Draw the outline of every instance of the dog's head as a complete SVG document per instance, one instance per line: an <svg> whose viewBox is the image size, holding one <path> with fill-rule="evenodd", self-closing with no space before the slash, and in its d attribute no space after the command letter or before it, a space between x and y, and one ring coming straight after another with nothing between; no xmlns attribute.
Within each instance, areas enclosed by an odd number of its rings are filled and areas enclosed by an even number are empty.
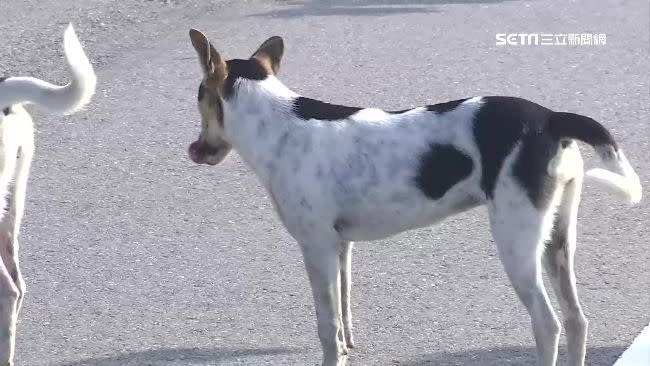
<svg viewBox="0 0 650 366"><path fill-rule="evenodd" d="M237 59L225 61L203 33L195 29L191 29L189 33L192 44L198 54L199 62L203 71L203 78L198 91L198 105L201 118L201 131L197 140L189 146L188 153L191 160L197 163L215 165L222 161L232 148L228 136L226 125L237 122L228 120L229 116L225 111L224 105L232 95L235 81L242 73L247 73L247 78L263 79L270 75L275 75L278 71L284 47L282 37L272 37L263 43L250 59L245 60Z"/></svg>

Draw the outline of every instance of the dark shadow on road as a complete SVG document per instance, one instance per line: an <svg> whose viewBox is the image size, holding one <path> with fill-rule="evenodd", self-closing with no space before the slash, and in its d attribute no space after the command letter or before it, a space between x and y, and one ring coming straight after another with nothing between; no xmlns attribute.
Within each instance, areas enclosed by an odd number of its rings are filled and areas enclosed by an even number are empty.
<svg viewBox="0 0 650 366"><path fill-rule="evenodd" d="M318 0L290 1L284 0L278 0L277 3L293 7L255 14L251 16L270 17L280 17L325 16L347 15L352 16L374 16L407 13L429 13L438 12L435 6L439 5L460 4L478 4L497 3L517 0L405 0L328 0L324 1Z"/></svg>
<svg viewBox="0 0 650 366"><path fill-rule="evenodd" d="M507 347L505 348L481 349L455 353L448 353L444 352L425 355L419 359L412 361L404 361L396 364L400 366L512 366L535 365L535 349L530 347ZM616 361L626 348L623 346L613 346L611 347L588 347L586 360L585 364L592 366L611 366ZM560 349L557 365L562 365L566 364L566 356L564 348Z"/></svg>
<svg viewBox="0 0 650 366"><path fill-rule="evenodd" d="M169 362L175 362L184 365L200 364L220 362L241 358L267 356L296 353L303 352L299 349L277 348L245 349L224 349L216 348L212 349L196 348L166 348L135 352L97 358L92 358L66 363L62 363L57 366L121 366L125 365L142 366L159 366L168 365Z"/></svg>

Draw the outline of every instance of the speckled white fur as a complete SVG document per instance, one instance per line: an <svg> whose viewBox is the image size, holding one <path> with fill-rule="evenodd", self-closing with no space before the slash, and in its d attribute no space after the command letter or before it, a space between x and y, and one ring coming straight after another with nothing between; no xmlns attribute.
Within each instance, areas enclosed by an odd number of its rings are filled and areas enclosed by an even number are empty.
<svg viewBox="0 0 650 366"><path fill-rule="evenodd" d="M290 101L297 96L274 77L261 81L238 80L236 97L224 103L226 139L256 173L272 198L277 211L287 229L301 245L313 290L317 308L319 332L324 351L324 365L344 365L348 346L353 345L349 304L349 267L351 242L384 238L409 229L430 225L451 215L487 202L480 186L481 172L480 155L472 134L473 118L483 103L480 98L469 99L450 112L438 115L420 107L402 114L390 114L378 109L363 109L344 121L305 121L292 114ZM494 200L489 203L491 225L506 271L531 315L534 331L539 338L539 365L552 365L555 359L559 326L542 284L540 267L535 265L542 256L544 240L549 236L554 212L564 190L558 189L550 209L543 213L533 206L528 197L509 172L509 166L519 150L514 148L508 157L497 183ZM474 168L469 176L454 186L438 201L428 200L413 182L420 158L432 143L449 144L471 157ZM580 155L574 142L574 147L559 153L553 163L553 172L563 184L571 179L581 179L582 171ZM575 305L570 293L565 301ZM568 280L568 287L575 291L575 284Z"/></svg>
<svg viewBox="0 0 650 366"><path fill-rule="evenodd" d="M298 95L286 87L272 74L261 80L239 78L234 81L233 92L223 99L223 123L213 120L218 113L209 112L209 101L200 102L204 127L198 140L189 147L190 157L197 162L218 163L232 146L255 173L268 192L285 227L300 244L315 300L319 336L323 350L323 366L341 366L345 364L349 348L353 347L350 295L351 248L354 241L370 241L388 237L407 230L433 224L453 214L487 203L490 216L490 224L502 262L516 292L530 314L537 347L537 363L541 366L555 365L560 326L542 283L542 264L546 267L562 308L567 331L568 357L571 366L583 366L587 323L577 298L573 266L578 202L583 175L582 159L575 141L565 140L546 166L551 191L548 205L536 205L512 171L524 142L520 141L507 155L496 179L493 195L489 200L481 186L482 158L474 134L475 118L485 102L485 98L471 98L443 113L417 108L401 113L390 113L374 108L362 109L340 120L302 119L293 108ZM472 160L472 172L455 183L436 200L426 195L416 182L424 156L433 146L450 146ZM635 174L621 153L617 163L607 157L613 150L602 155L619 181L600 175L604 182L622 192L626 198L635 197ZM190 34L205 70L209 82L225 79L210 62L221 58L215 51L206 52L208 41L197 30ZM201 151L216 151L212 156L203 156ZM267 46L279 40L270 39L261 48ZM441 177L450 172L438 171Z"/></svg>

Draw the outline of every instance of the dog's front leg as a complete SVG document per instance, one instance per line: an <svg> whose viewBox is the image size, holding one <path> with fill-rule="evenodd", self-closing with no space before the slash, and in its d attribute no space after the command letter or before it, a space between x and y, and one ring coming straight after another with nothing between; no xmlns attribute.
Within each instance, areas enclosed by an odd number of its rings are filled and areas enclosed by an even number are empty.
<svg viewBox="0 0 650 366"><path fill-rule="evenodd" d="M339 340L338 335L341 330L341 290L339 284L339 254L340 242L336 232L317 234L306 240L300 240L301 247L314 298L318 327L318 333L323 351L323 366L345 366L347 350L344 343Z"/></svg>

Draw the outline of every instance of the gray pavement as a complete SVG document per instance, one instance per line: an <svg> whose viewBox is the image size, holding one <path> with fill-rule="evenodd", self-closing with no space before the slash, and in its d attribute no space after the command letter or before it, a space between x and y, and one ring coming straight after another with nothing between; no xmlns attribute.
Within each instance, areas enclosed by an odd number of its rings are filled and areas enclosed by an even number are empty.
<svg viewBox="0 0 650 366"><path fill-rule="evenodd" d="M60 44L65 23L72 20L99 76L97 95L87 110L70 117L51 116L34 109L37 151L29 184L27 210L21 237L21 259L28 290L18 329L17 364L33 366L202 365L316 365L320 359L313 306L299 250L278 221L263 190L235 153L218 167L195 166L186 158L185 149L199 131L195 103L200 71L186 33L191 26L204 30L225 57L246 57L271 34L285 37L286 50L281 79L300 94L344 104L398 109L476 95L513 95L528 98L554 109L587 114L611 128L647 187L649 183L649 15L646 1L369 1L222 1L0 0L0 72L13 75L27 74L62 83L67 77ZM358 244L353 258L353 310L357 345L349 365L529 365L535 357L528 317L506 281L487 227L485 209L476 209L435 227L408 232L389 240ZM579 292L590 323L588 365L611 365L650 319L649 199L633 209L625 207L598 187L586 186L580 217L577 268ZM606 33L605 46L495 47L496 32ZM589 167L596 163L590 150L584 149Z"/></svg>

